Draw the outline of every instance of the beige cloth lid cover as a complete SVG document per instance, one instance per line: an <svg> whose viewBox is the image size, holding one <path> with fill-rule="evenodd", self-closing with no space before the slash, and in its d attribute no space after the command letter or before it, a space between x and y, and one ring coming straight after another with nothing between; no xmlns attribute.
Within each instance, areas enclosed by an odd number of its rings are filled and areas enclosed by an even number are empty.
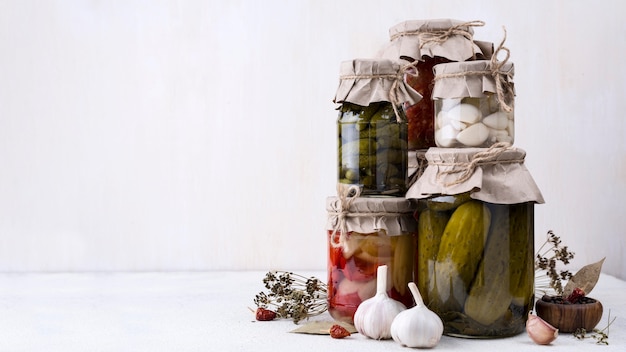
<svg viewBox="0 0 626 352"><path fill-rule="evenodd" d="M421 42L431 33L445 31L457 26L471 37L474 33L472 26L481 26L485 24L479 21L468 22L451 19L430 19L428 20L411 20L399 23L389 29L390 41L381 51L380 56L387 59L394 59L407 58L411 61L420 60L424 57L442 57L454 61L465 61L474 57L486 59L490 58L492 52L488 52L490 42L481 42L477 44L463 35L457 34L449 36L445 40L428 42L420 49Z"/></svg>
<svg viewBox="0 0 626 352"><path fill-rule="evenodd" d="M423 199L440 195L454 195L472 191L471 198L487 202L499 204L514 204L528 202L545 203L540 191L524 164L526 152L522 149L509 147L503 148L495 145L490 148L430 148L425 155L428 165L422 174L406 193L406 198L413 199ZM477 160L477 156L486 154L491 155L480 159L483 160L476 163L473 171L469 166L472 160ZM468 178L462 182L458 182L467 170Z"/></svg>
<svg viewBox="0 0 626 352"><path fill-rule="evenodd" d="M343 61L340 66L340 82L333 101L339 104L347 102L362 106L366 106L376 102L394 102L394 94L397 100L395 102L398 105L407 102L412 105L418 102L422 99L421 95L406 83L406 73L402 71L408 68L396 60L372 59L353 59L355 60Z"/></svg>
<svg viewBox="0 0 626 352"><path fill-rule="evenodd" d="M415 232L417 229L417 222L413 216L416 206L416 201L399 197L357 197L352 199L348 209L343 210L343 204L339 197L333 196L327 198L326 207L328 214L326 229L330 231L336 230L341 231L340 221L340 217L344 216L346 229L348 232L371 233L381 230L385 230L390 236L403 234L409 232Z"/></svg>
<svg viewBox="0 0 626 352"><path fill-rule="evenodd" d="M480 60L476 61L445 63L434 66L435 82L432 93L432 99L438 99L472 97L482 97L486 92L497 93L496 80L492 71L492 61ZM513 95L515 95L513 79L514 75L514 65L511 61L502 64L498 71L499 75L508 86Z"/></svg>

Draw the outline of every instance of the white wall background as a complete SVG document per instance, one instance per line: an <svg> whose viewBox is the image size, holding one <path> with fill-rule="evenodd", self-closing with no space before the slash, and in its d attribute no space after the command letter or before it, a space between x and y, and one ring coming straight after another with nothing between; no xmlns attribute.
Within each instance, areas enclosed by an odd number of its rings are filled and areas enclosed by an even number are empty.
<svg viewBox="0 0 626 352"><path fill-rule="evenodd" d="M626 46L623 2L578 0L488 1L281 0L195 1L0 0L0 271L20 271L278 269L297 270L326 268L325 198L334 193L336 148L334 98L340 61L371 56L388 40L388 28L407 19L446 18L487 21L486 27L476 29L476 39L499 42L504 24L516 69L516 145L527 151L527 164L548 203L536 207L537 242L552 228L576 254L575 267L607 256L603 272L626 278L626 151L624 122L626 107L626 71L623 61Z"/></svg>

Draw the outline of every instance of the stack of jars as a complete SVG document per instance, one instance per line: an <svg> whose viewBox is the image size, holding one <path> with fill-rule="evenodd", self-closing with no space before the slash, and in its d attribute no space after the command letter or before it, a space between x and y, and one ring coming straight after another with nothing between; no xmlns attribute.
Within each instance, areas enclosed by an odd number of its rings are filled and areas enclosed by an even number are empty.
<svg viewBox="0 0 626 352"><path fill-rule="evenodd" d="M459 21L446 20L404 23L390 29L390 45L382 49L378 58L349 60L340 64L340 83L334 100L339 106L339 116L337 124L338 148L338 196L328 197L327 204L329 218L327 226L329 255L328 270L329 312L337 320L352 322L354 313L361 302L375 294L377 266L388 265L388 295L410 307L414 304L407 284L416 280L417 220L415 216L418 201L405 198L409 183L409 150L434 146L433 120L430 99L432 73L428 74L436 62L464 61L483 54L482 48L460 34L440 35L436 38L446 38L439 45L419 56L419 60L407 59L404 53L392 53L397 49L394 44L402 40L402 33L421 28L433 35L435 30L447 30L459 25ZM462 27L472 34L471 25ZM427 122L423 117L431 116Z"/></svg>
<svg viewBox="0 0 626 352"><path fill-rule="evenodd" d="M397 61L373 59L358 59L342 63L340 82L335 101L340 104L338 124L338 179L337 196L329 197L327 201L329 216L327 227L329 255L328 268L328 306L330 314L337 320L352 323L354 314L359 304L376 293L377 269L380 265L388 265L387 292L389 296L407 305L412 305L412 297L407 285L414 279L417 232L417 222L413 215L416 207L416 201L405 198L407 187L407 121L402 108L404 102L416 103L422 98L405 81L402 65Z"/></svg>
<svg viewBox="0 0 626 352"><path fill-rule="evenodd" d="M473 27L484 25L480 21L429 20L403 22L390 29L390 40L377 59L353 60L342 63L339 87L334 101L339 104L338 135L338 194L327 199L329 256L328 267L329 312L335 319L350 322L360 302L375 295L376 267L388 265L388 295L409 307L414 304L407 287L408 281L416 283L427 305L442 318L446 335L469 337L498 337L515 335L524 330L526 318L533 305L534 289L534 204L544 202L541 194L524 165L525 152L512 146L514 139L514 112L513 65L503 41L494 53L492 43L473 40Z"/></svg>

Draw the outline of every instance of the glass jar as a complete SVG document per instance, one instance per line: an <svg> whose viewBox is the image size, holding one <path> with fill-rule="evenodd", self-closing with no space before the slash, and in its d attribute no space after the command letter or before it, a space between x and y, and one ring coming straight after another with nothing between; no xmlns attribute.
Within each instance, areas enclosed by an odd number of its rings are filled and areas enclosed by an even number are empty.
<svg viewBox="0 0 626 352"><path fill-rule="evenodd" d="M500 337L516 335L524 330L527 316L534 304L534 202L514 204L495 204L471 199L468 192L460 195L434 197L420 202L418 242L417 284L427 306L443 319L445 334L468 337Z"/></svg>
<svg viewBox="0 0 626 352"><path fill-rule="evenodd" d="M426 56L415 64L417 74L414 76L408 76L407 82L424 97L421 101L413 105L406 107L406 115L408 122L408 145L410 150L425 149L436 145L433 117L435 113L432 99L433 79L434 81L433 67L438 64L451 62L450 60L440 57L430 57Z"/></svg>
<svg viewBox="0 0 626 352"><path fill-rule="evenodd" d="M362 187L363 195L404 195L407 188L407 125L406 120L399 120L396 115L390 102L377 102L365 107L350 103L343 103L340 109L338 121L338 137L339 141L338 162L338 178L340 183L358 185Z"/></svg>
<svg viewBox="0 0 626 352"><path fill-rule="evenodd" d="M389 59L405 60L413 64L415 71L412 75L407 75L407 83L422 95L423 99L405 109L408 122L408 146L409 150L425 149L436 146L433 120L434 112L434 106L431 98L434 81L433 67L441 63L460 62L469 60L489 58L493 50L491 43L473 41L473 27L485 25L482 21L475 21L469 22L450 19L429 19L427 20L413 20L402 22L390 28L390 42L382 51L382 57Z"/></svg>
<svg viewBox="0 0 626 352"><path fill-rule="evenodd" d="M527 316L534 303L534 203L543 203L543 197L524 165L525 152L518 148L496 145L490 148L430 148L425 154L428 166L407 192L406 198L418 200L417 285L428 307L440 316L444 324L444 333L453 336L484 338L512 336L524 331Z"/></svg>
<svg viewBox="0 0 626 352"><path fill-rule="evenodd" d="M514 73L513 63L505 63L497 72L492 70L493 64L489 61L473 61L475 62L451 63L437 65L434 69L436 82L433 90L435 131L435 142L438 147L489 147L497 143L514 144L514 96L512 78ZM495 83L500 80L500 84Z"/></svg>
<svg viewBox="0 0 626 352"><path fill-rule="evenodd" d="M327 229L328 253L328 311L335 320L353 323L354 314L361 302L374 296L376 292L376 276L378 265L388 265L387 294L408 307L415 305L408 287L408 282L414 282L417 230L417 222L414 216L416 202L397 197L367 197L341 200L341 197L329 197L327 203L329 218Z"/></svg>

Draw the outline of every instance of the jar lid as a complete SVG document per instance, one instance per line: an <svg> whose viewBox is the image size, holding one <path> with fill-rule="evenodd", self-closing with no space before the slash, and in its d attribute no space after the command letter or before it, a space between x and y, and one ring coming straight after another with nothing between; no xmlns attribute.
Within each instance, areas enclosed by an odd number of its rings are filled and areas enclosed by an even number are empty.
<svg viewBox="0 0 626 352"><path fill-rule="evenodd" d="M425 155L428 164L423 173L409 189L406 194L406 198L423 199L440 195L453 195L470 192L473 199L499 204L514 204L527 202L544 203L542 194L524 164L526 152L521 149L512 147L504 143L498 143L489 148L430 148Z"/></svg>
<svg viewBox="0 0 626 352"><path fill-rule="evenodd" d="M328 197L326 203L326 208L328 212L327 230L335 230L348 232L371 233L381 230L385 230L389 236L404 234L402 233L413 232L417 230L417 221L413 216L417 203L413 200L400 197L346 197L341 195Z"/></svg>
<svg viewBox="0 0 626 352"><path fill-rule="evenodd" d="M412 105L420 101L423 97L409 85L406 81L405 67L398 61L381 59L353 59L355 60L343 61L340 66L340 80L338 88L333 101L339 104L347 102L363 106L367 106L372 103L381 102L395 102L397 106L407 102Z"/></svg>
<svg viewBox="0 0 626 352"><path fill-rule="evenodd" d="M482 97L486 93L497 93L498 88L497 83L498 80L504 84L509 95L515 96L513 79L514 75L514 64L511 62L494 62L486 60L478 60L478 61L443 63L434 66L434 85L432 93L432 99L439 99L473 97Z"/></svg>
<svg viewBox="0 0 626 352"><path fill-rule="evenodd" d="M381 56L388 59L404 59L412 62L427 57L432 58L436 56L445 58L452 61L465 61L476 57L485 59L489 57L491 53L483 53L483 49L489 45L477 45L473 40L473 27L485 25L483 21L473 21L469 22L451 19L429 19L427 20L411 20L399 23L389 29L390 41L382 51Z"/></svg>

